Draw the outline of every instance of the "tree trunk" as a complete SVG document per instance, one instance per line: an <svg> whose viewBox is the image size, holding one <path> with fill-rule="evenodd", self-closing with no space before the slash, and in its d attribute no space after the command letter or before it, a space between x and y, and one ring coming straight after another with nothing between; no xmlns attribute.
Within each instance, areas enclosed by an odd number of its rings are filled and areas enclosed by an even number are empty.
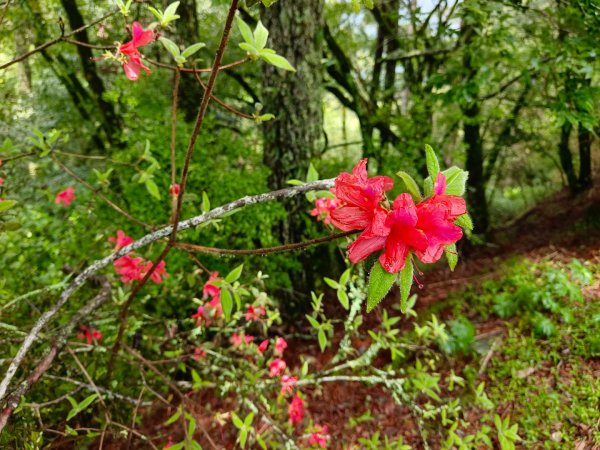
<svg viewBox="0 0 600 450"><path fill-rule="evenodd" d="M84 76L88 84L103 120L103 126L108 142L114 145L118 143L120 132L122 128L122 122L120 118L116 113L113 105L104 99L105 88L102 80L98 74L92 51L89 47L78 45L77 48L83 70ZM86 24L78 8L75 0L60 0L65 10L71 29L77 29L82 27ZM83 30L75 35L75 39L89 45L89 41L87 30Z"/></svg>
<svg viewBox="0 0 600 450"><path fill-rule="evenodd" d="M311 156L319 152L323 136L321 95L321 68L322 42L321 33L323 25L323 0L300 0L292 2L278 2L263 11L262 18L265 26L269 31L269 44L281 55L287 58L296 69L296 73L284 72L269 64L263 64L263 94L264 112L274 113L277 119L264 124L264 162L271 170L269 184L271 189L278 189L284 187L289 179L304 179L307 171ZM290 218L281 224L279 234L282 242L287 243L301 240L304 229L300 216L307 207L304 199L300 196L285 203Z"/></svg>
<svg viewBox="0 0 600 450"><path fill-rule="evenodd" d="M466 160L466 169L469 173L467 196L469 211L473 219L476 232L484 234L489 230L489 217L485 192L485 180L483 166L483 146L480 133L479 114L479 107L476 103L463 110L465 116L464 123L464 142L466 146L467 155Z"/></svg>
<svg viewBox="0 0 600 450"><path fill-rule="evenodd" d="M569 142L572 126L569 122L565 122L561 128L561 134L559 146L559 155L562 169L566 176L569 189L574 196L577 192L577 179L573 165L571 152L569 148Z"/></svg>
<svg viewBox="0 0 600 450"><path fill-rule="evenodd" d="M466 75L465 79L473 84L471 96L474 100L462 105L463 119L464 142L466 147L466 169L469 173L467 189L467 200L470 213L473 219L475 232L482 234L486 234L489 228L489 216L485 192L486 184L484 169L483 144L481 136L479 119L480 107L478 98L479 90L473 81L479 69L473 63L471 55L474 50L473 39L475 35L472 26L463 24L461 30L465 46L463 61L463 65Z"/></svg>
<svg viewBox="0 0 600 450"><path fill-rule="evenodd" d="M578 133L578 139L580 163L578 185L578 192L581 192L590 188L591 188L593 183L592 178L591 153L592 135L590 131L579 124Z"/></svg>
<svg viewBox="0 0 600 450"><path fill-rule="evenodd" d="M181 16L177 23L178 36L181 40L184 48L200 41L198 20L197 13L197 4L196 0L182 0L176 12ZM193 122L196 118L203 91L193 74L182 74L179 91L179 106L184 113L186 122Z"/></svg>

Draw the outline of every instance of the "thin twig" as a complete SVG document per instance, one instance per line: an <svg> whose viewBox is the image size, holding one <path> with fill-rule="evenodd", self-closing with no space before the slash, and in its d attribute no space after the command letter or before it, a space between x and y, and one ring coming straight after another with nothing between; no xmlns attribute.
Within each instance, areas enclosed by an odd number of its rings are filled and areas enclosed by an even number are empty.
<svg viewBox="0 0 600 450"><path fill-rule="evenodd" d="M146 59L149 63L158 67L164 68L175 71L176 70L187 73L212 73L216 67L214 65L212 68L202 69L197 69L174 66L148 59ZM226 70L243 64L250 61L249 57L244 59L240 60L218 67L218 71Z"/></svg>
<svg viewBox="0 0 600 450"><path fill-rule="evenodd" d="M173 190L176 183L176 159L175 155L176 139L177 109L180 74L179 67L175 72L172 99L171 124L171 146L170 150L171 156L171 187ZM171 223L174 223L176 208L176 198L177 196L170 192L171 196Z"/></svg>
<svg viewBox="0 0 600 450"><path fill-rule="evenodd" d="M211 94L211 99L221 106L226 110L240 117L251 120L255 120L254 116L244 113L236 109L222 100L216 97L215 95ZM207 87L203 82L197 72L195 72L194 75L197 81L204 91Z"/></svg>
<svg viewBox="0 0 600 450"><path fill-rule="evenodd" d="M302 242L295 243L271 247L255 249L229 249L209 247L193 244L179 242L175 244L175 247L191 251L202 253L212 253L222 255L232 255L236 256L255 255L263 255L275 253L292 251L301 249L346 237L357 233L357 231L351 231L347 232L339 233Z"/></svg>

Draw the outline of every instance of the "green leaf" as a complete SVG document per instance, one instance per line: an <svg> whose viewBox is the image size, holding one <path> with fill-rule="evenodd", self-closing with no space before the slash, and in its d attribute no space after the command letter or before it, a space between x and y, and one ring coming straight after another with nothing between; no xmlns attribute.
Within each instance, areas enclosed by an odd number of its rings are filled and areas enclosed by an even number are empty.
<svg viewBox="0 0 600 450"><path fill-rule="evenodd" d="M245 444L246 444L248 430L246 428L242 428L240 431L240 444L242 448L245 448Z"/></svg>
<svg viewBox="0 0 600 450"><path fill-rule="evenodd" d="M231 416L233 424L239 429L243 428L244 426L244 424L242 420L233 412L232 412Z"/></svg>
<svg viewBox="0 0 600 450"><path fill-rule="evenodd" d="M154 181L150 178L145 179L145 185L148 192L155 198L159 200L161 199L160 191L159 191L158 187Z"/></svg>
<svg viewBox="0 0 600 450"><path fill-rule="evenodd" d="M14 200L2 200L4 201L0 201L0 212L3 212L14 207L18 202Z"/></svg>
<svg viewBox="0 0 600 450"><path fill-rule="evenodd" d="M150 6L148 6L148 8L152 14L156 17L159 22L162 22L163 18L163 13L158 10Z"/></svg>
<svg viewBox="0 0 600 450"><path fill-rule="evenodd" d="M436 179L437 175L440 171L439 163L436 155L432 147L426 144L425 146L426 158L426 164L428 173L432 180Z"/></svg>
<svg viewBox="0 0 600 450"><path fill-rule="evenodd" d="M400 171L396 174L401 177L406 186L408 191L416 202L419 202L423 199L418 186L414 179L407 173L403 171Z"/></svg>
<svg viewBox="0 0 600 450"><path fill-rule="evenodd" d="M407 309L408 300L413 282L413 270L414 272L412 257L408 256L406 260L405 265L400 274L399 280L401 297L400 300L400 308L402 313L405 314L408 308Z"/></svg>
<svg viewBox="0 0 600 450"><path fill-rule="evenodd" d="M166 426L170 425L177 421L181 415L181 409L179 409L163 424Z"/></svg>
<svg viewBox="0 0 600 450"><path fill-rule="evenodd" d="M171 55L175 58L181 56L180 51L178 46L172 41L167 38L161 36L159 39L163 45Z"/></svg>
<svg viewBox="0 0 600 450"><path fill-rule="evenodd" d="M204 191L203 190L202 197L202 202L201 207L203 212L205 213L210 211L210 206L211 206L209 198L206 192Z"/></svg>
<svg viewBox="0 0 600 450"><path fill-rule="evenodd" d="M306 315L307 320L308 320L312 327L316 329L320 328L320 325L316 319L309 315Z"/></svg>
<svg viewBox="0 0 600 450"><path fill-rule="evenodd" d="M318 340L321 351L322 352L324 352L327 344L327 338L324 330L322 329L324 328L320 328L318 332Z"/></svg>
<svg viewBox="0 0 600 450"><path fill-rule="evenodd" d="M466 183L468 178L468 172L454 166L442 172L446 178L446 195L462 196L465 192Z"/></svg>
<svg viewBox="0 0 600 450"><path fill-rule="evenodd" d="M367 292L368 292L367 307L367 312L371 312L381 301L387 294L394 283L397 276L396 274L392 274L383 269L383 268L378 260L374 265L370 273Z"/></svg>
<svg viewBox="0 0 600 450"><path fill-rule="evenodd" d="M310 183L310 182L314 182L319 180L319 175L317 171L314 167L312 163L310 163L309 166L307 173L306 181Z"/></svg>
<svg viewBox="0 0 600 450"><path fill-rule="evenodd" d="M260 57L264 60L272 65L285 70L295 72L296 70L287 60L287 59L279 55L274 54L270 53L266 53L264 50L260 52Z"/></svg>
<svg viewBox="0 0 600 450"><path fill-rule="evenodd" d="M220 300L222 309L225 316L226 320L230 320L231 315L233 308L233 300L230 292L228 288L225 287L221 289Z"/></svg>
<svg viewBox="0 0 600 450"><path fill-rule="evenodd" d="M256 29L254 33L254 39L255 45L258 50L262 50L266 45L269 33L267 29L263 25L259 19Z"/></svg>
<svg viewBox="0 0 600 450"><path fill-rule="evenodd" d="M165 10L163 15L165 20L170 21L174 20L176 11L180 3L180 1L176 1L167 6ZM175 17L179 19L179 16Z"/></svg>
<svg viewBox="0 0 600 450"><path fill-rule="evenodd" d="M327 277L324 277L324 280L327 285L334 289L338 289L340 286L338 282L334 280Z"/></svg>
<svg viewBox="0 0 600 450"><path fill-rule="evenodd" d="M450 244L446 246L444 250L448 264L449 267L451 271L454 271L458 261L458 256L456 246L456 244Z"/></svg>
<svg viewBox="0 0 600 450"><path fill-rule="evenodd" d="M255 46L255 42L253 34L251 29L243 20L238 14L236 17L237 24L243 39L247 43L253 46L254 47Z"/></svg>
<svg viewBox="0 0 600 450"><path fill-rule="evenodd" d="M351 270L353 269L349 268L348 269L344 271L339 280L339 284L342 285L346 285L349 280L349 279L351 272Z"/></svg>
<svg viewBox="0 0 600 450"><path fill-rule="evenodd" d="M298 186L303 185L306 183L298 179L287 180L287 184L294 186Z"/></svg>
<svg viewBox="0 0 600 450"><path fill-rule="evenodd" d="M457 225L465 229L472 231L474 226L472 221L468 213L465 213L457 218L454 222Z"/></svg>
<svg viewBox="0 0 600 450"><path fill-rule="evenodd" d="M202 48L206 46L204 43L195 43L186 48L181 54L182 57L187 58L195 53Z"/></svg>
<svg viewBox="0 0 600 450"><path fill-rule="evenodd" d="M347 294L345 290L341 289L337 289L337 297L340 302L344 308L344 309L349 310L349 299Z"/></svg>
<svg viewBox="0 0 600 450"><path fill-rule="evenodd" d="M252 412L250 412L246 417L244 420L244 426L249 427L250 427L253 421L254 417L254 413Z"/></svg>
<svg viewBox="0 0 600 450"><path fill-rule="evenodd" d="M80 403L79 403L78 407L80 411L83 411L99 396L95 393L86 398Z"/></svg>
<svg viewBox="0 0 600 450"><path fill-rule="evenodd" d="M239 44L239 47L244 50L250 55L255 55L255 56L259 54L259 51L251 44L243 42Z"/></svg>
<svg viewBox="0 0 600 450"><path fill-rule="evenodd" d="M229 283L232 283L239 279L243 269L243 264L241 264L235 268L226 276L225 281Z"/></svg>
<svg viewBox="0 0 600 450"><path fill-rule="evenodd" d="M456 244L450 244L445 247L445 253L448 264L451 271L455 271L454 270L458 261L458 257L457 253Z"/></svg>

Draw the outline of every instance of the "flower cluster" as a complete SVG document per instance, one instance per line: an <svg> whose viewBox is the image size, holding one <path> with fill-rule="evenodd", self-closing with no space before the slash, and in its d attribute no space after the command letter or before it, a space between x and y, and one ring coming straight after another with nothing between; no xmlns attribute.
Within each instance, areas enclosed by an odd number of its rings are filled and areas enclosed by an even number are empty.
<svg viewBox="0 0 600 450"><path fill-rule="evenodd" d="M315 204L315 208L310 211L310 215L317 217L318 221L322 220L326 224L331 224L331 213L342 205L338 199L326 197L316 198Z"/></svg>
<svg viewBox="0 0 600 450"><path fill-rule="evenodd" d="M154 41L155 37L154 31L150 30L144 30L139 22L134 22L132 26L132 40L121 45L118 50L120 54L124 55L123 66L126 75L129 80L136 81L139 77L141 68L148 74L151 73L150 69L143 64L141 59L141 55L138 48Z"/></svg>
<svg viewBox="0 0 600 450"><path fill-rule="evenodd" d="M153 267L153 262L142 258L133 256L133 252L114 261L115 270L121 277L121 281L127 284L135 280L142 280ZM108 241L116 243L114 252L134 242L134 239L126 235L122 230L118 230L116 237L109 237ZM159 284L163 282L163 277L167 277L166 266L165 262L161 261L152 273L150 278L154 283Z"/></svg>
<svg viewBox="0 0 600 450"><path fill-rule="evenodd" d="M410 194L405 193L398 196L390 207L384 193L393 188L393 180L385 176L368 177L366 166L368 159L363 159L354 168L351 174L342 172L335 180L335 186L332 191L341 205L330 212L331 222L338 228L344 231L362 230L361 234L349 247L349 258L351 262L357 263L376 251L385 250L378 258L382 266L388 273L397 273L403 269L408 256L411 251L424 263L433 263L440 259L446 246L457 242L462 236L462 229L453 223L457 218L466 213L466 204L462 197L446 195L446 180L444 174L440 172L436 177L432 196L419 203L415 204Z"/></svg>
<svg viewBox="0 0 600 450"><path fill-rule="evenodd" d="M205 284L203 288L203 298L207 300L210 296L211 300L203 305L199 306L196 313L191 316L196 322L197 326L204 324L209 327L213 319L217 319L223 316L223 313L220 300L220 288L213 283L223 279L218 276L218 272L210 272L208 281Z"/></svg>
<svg viewBox="0 0 600 450"><path fill-rule="evenodd" d="M86 340L87 344L91 345L94 341L97 342L102 341L103 335L99 330L91 329L85 326L80 327L81 332L77 336L78 339L82 339Z"/></svg>

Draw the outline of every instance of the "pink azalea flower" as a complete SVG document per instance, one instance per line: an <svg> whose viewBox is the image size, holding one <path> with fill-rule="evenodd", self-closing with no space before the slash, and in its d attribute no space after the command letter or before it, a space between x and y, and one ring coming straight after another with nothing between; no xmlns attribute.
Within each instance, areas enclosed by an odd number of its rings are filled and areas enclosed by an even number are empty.
<svg viewBox="0 0 600 450"><path fill-rule="evenodd" d="M173 441L172 436L168 436L168 438L167 442L163 448L163 450L166 449L170 448L174 445Z"/></svg>
<svg viewBox="0 0 600 450"><path fill-rule="evenodd" d="M178 184L174 184L170 186L169 191L170 195L174 196L175 197L179 196L180 192L180 185Z"/></svg>
<svg viewBox="0 0 600 450"><path fill-rule="evenodd" d="M318 221L323 220L324 223L327 224L331 223L331 213L342 205L340 201L341 200L324 197L316 199L315 204L315 208L310 211L310 216L316 216Z"/></svg>
<svg viewBox="0 0 600 450"><path fill-rule="evenodd" d="M267 348L269 344L269 341L267 340L263 340L258 346L258 350L260 353L264 353L264 352Z"/></svg>
<svg viewBox="0 0 600 450"><path fill-rule="evenodd" d="M223 280L218 276L218 272L210 272L208 281L205 284L203 288L203 298L212 297L216 297L220 296L220 288L211 283L215 281Z"/></svg>
<svg viewBox="0 0 600 450"><path fill-rule="evenodd" d="M288 408L288 413L290 422L295 425L301 422L304 416L304 402L297 393L293 398Z"/></svg>
<svg viewBox="0 0 600 450"><path fill-rule="evenodd" d="M368 159L362 159L354 168L351 174L343 172L335 179L335 186L332 190L337 199L346 205L331 211L331 222L338 228L344 231L358 230L365 229L371 222L376 211L380 209L379 205L384 193L393 187L393 180L386 176L377 176L369 179L366 167Z"/></svg>
<svg viewBox="0 0 600 450"><path fill-rule="evenodd" d="M117 243L116 244L114 251L115 251L128 245L136 241L132 238L126 235L122 230L118 230L117 233L116 237L110 237L107 239L111 242Z"/></svg>
<svg viewBox="0 0 600 450"><path fill-rule="evenodd" d="M215 318L219 318L223 316L224 314L222 310L222 308L220 300L220 295L216 295L207 305L211 308L212 312L212 316Z"/></svg>
<svg viewBox="0 0 600 450"><path fill-rule="evenodd" d="M264 306L259 306L255 308L254 307L253 305L247 305L247 310L245 314L245 317L247 321L256 321L260 319L260 317L266 315L266 310Z"/></svg>
<svg viewBox="0 0 600 450"><path fill-rule="evenodd" d="M309 439L309 445L317 445L321 448L326 448L330 439L330 436L328 432L328 426L322 426L316 423Z"/></svg>
<svg viewBox="0 0 600 450"><path fill-rule="evenodd" d="M3 186L4 182L4 179L0 177L0 187Z"/></svg>
<svg viewBox="0 0 600 450"><path fill-rule="evenodd" d="M77 336L78 339L85 339L88 345L91 345L93 341L99 342L103 338L103 334L99 331L94 329L90 329L84 325L80 327L81 332Z"/></svg>
<svg viewBox="0 0 600 450"><path fill-rule="evenodd" d="M388 212L380 208L373 212L372 220L361 234L348 248L348 255L351 262L356 263L363 260L371 254L384 248L388 236L391 230L386 224Z"/></svg>
<svg viewBox="0 0 600 450"><path fill-rule="evenodd" d="M141 280L143 277L143 266L144 262L143 258L135 257L130 255L126 255L116 260L115 260L113 264L117 273L121 276L121 281L126 284L127 284L135 280Z"/></svg>
<svg viewBox="0 0 600 450"><path fill-rule="evenodd" d="M155 284L159 284L163 281L162 277L168 277L168 274L165 268L166 264L164 260L160 261L156 268L149 277ZM148 260L144 266L143 275L144 277L147 272L151 270L153 266L153 262Z"/></svg>
<svg viewBox="0 0 600 450"><path fill-rule="evenodd" d="M423 231L419 229L417 222L417 209L411 196L405 193L400 195L395 199L393 209L386 218L386 226L390 227L390 233L387 239L385 247L385 252L380 256L379 260L383 268L390 273L396 273L403 269L410 249L412 248L418 251L424 251L427 247L427 240Z"/></svg>
<svg viewBox="0 0 600 450"><path fill-rule="evenodd" d="M277 354L282 355L284 351L288 346L288 345L284 338L278 337L275 342L275 354Z"/></svg>
<svg viewBox="0 0 600 450"><path fill-rule="evenodd" d="M55 198L55 203L58 204L64 204L64 206L69 206L71 203L75 198L74 192L75 192L74 188L73 187L69 187L63 191L58 193Z"/></svg>
<svg viewBox="0 0 600 450"><path fill-rule="evenodd" d="M140 70L143 69L147 74L151 73L150 69L143 65L138 48L151 43L154 39L154 32L151 30L143 30L142 26L138 22L134 22L132 26L132 40L120 46L118 51L122 54L127 56L127 60L123 65L125 73L128 79L134 81L139 78Z"/></svg>
<svg viewBox="0 0 600 450"><path fill-rule="evenodd" d="M234 333L231 337L230 340L233 345L237 347L241 346L243 343L248 344L252 342L253 342L254 338L253 336Z"/></svg>
<svg viewBox="0 0 600 450"><path fill-rule="evenodd" d="M270 377L278 376L280 374L285 370L287 366L284 360L280 358L278 358L274 360L269 364L269 368L270 372L269 373Z"/></svg>
<svg viewBox="0 0 600 450"><path fill-rule="evenodd" d="M416 248L416 255L423 263L432 263L438 261L442 256L445 246L456 242L462 238L463 233L461 228L453 223L458 217L466 213L466 204L463 198L456 196L449 196L445 194L446 181L444 175L440 172L436 180L434 187L434 195L417 205L416 210L418 218L417 227L425 234L427 241L427 245L423 248Z"/></svg>
<svg viewBox="0 0 600 450"><path fill-rule="evenodd" d="M280 382L281 386L281 394L284 395L293 391L294 386L298 380L298 378L294 376L284 375L283 375Z"/></svg>

